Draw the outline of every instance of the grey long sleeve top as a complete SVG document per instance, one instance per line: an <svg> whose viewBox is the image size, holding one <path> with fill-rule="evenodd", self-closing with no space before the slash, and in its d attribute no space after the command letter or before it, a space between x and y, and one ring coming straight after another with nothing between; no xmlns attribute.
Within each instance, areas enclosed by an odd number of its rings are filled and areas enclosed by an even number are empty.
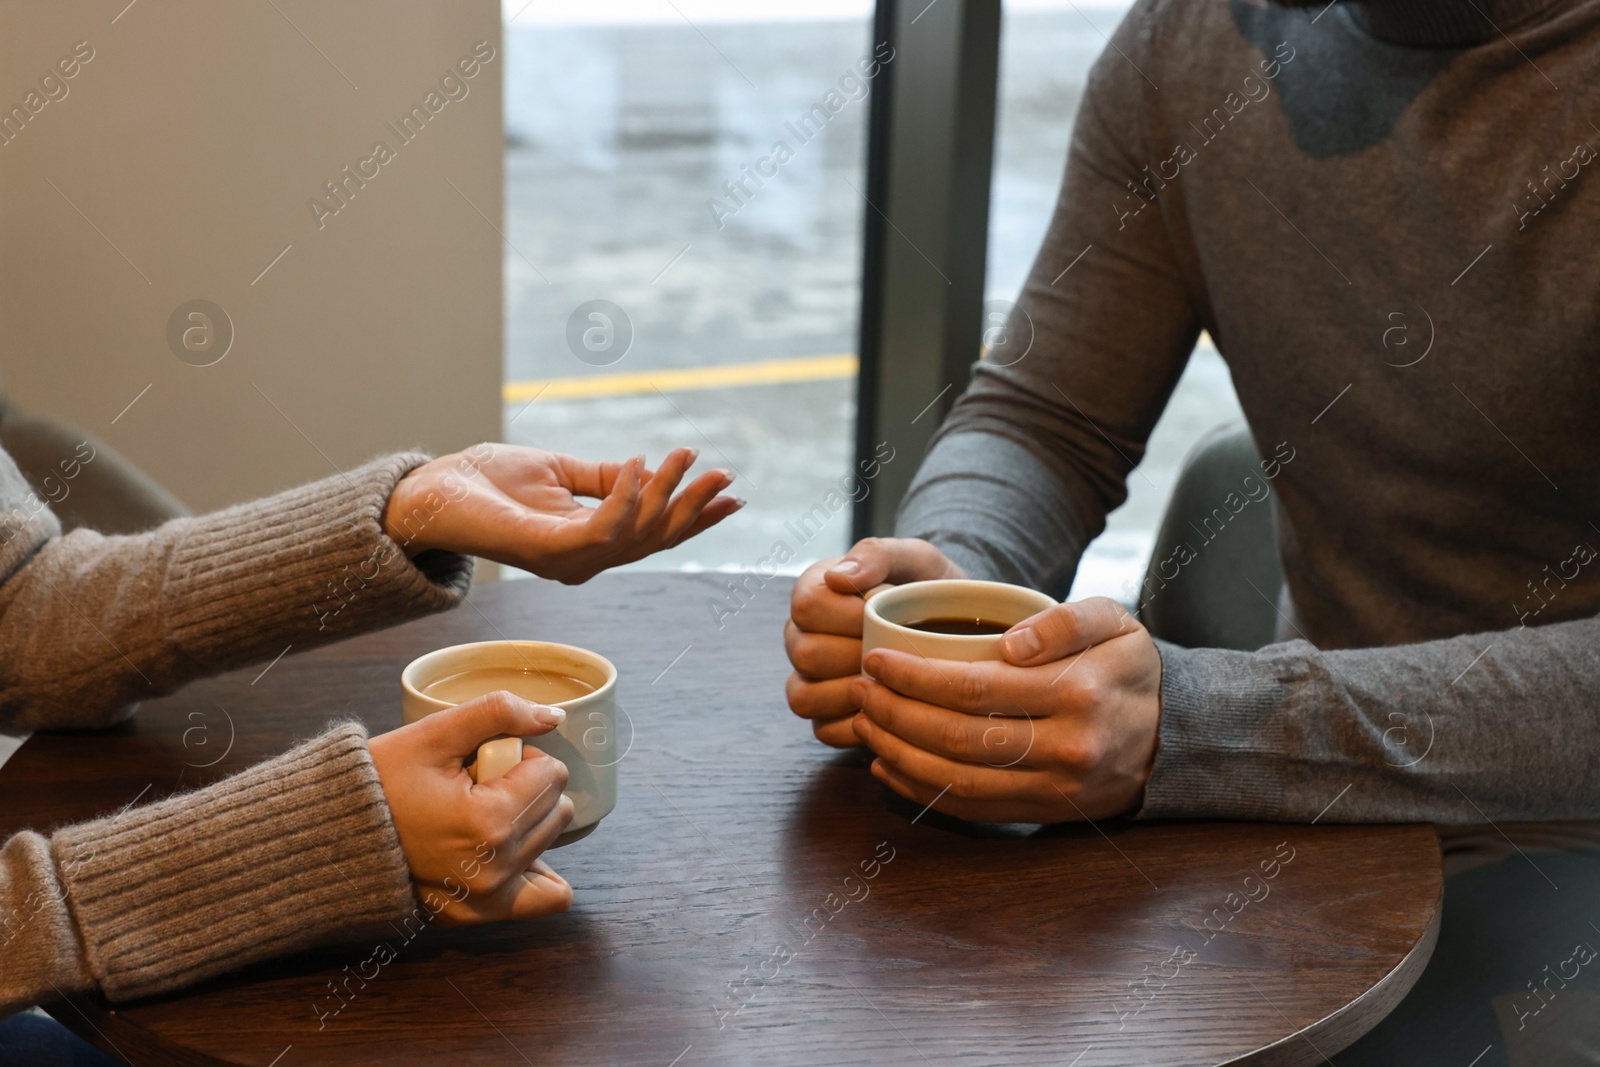
<svg viewBox="0 0 1600 1067"><path fill-rule="evenodd" d="M1262 454L1293 451L1276 479L1281 548L1298 638L1251 653L1164 645L1160 748L1141 815L1310 821L1338 797L1329 821L1571 820L1600 818L1600 379L1591 368L1600 343L1599 177L1585 169L1600 149L1600 132L1556 85L1586 85L1600 52L1600 3L1540 0L1376 5L1340 4L1325 13L1222 0L1140 0L1095 66L1076 121L1061 197L1015 315L1035 332L1031 351L1012 367L983 364L936 439L901 513L898 533L929 538L975 575L1054 588L1071 576L1083 547L1103 529L1203 327L1216 339ZM1473 13L1488 10L1504 36Z"/></svg>

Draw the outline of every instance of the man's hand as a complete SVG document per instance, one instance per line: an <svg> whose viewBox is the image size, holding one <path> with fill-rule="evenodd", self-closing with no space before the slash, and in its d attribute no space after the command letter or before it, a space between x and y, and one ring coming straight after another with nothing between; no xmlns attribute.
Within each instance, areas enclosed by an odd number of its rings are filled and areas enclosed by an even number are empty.
<svg viewBox="0 0 1600 1067"><path fill-rule="evenodd" d="M571 886L539 857L573 818L573 802L562 794L568 775L565 765L531 746L523 745L523 760L502 777L478 785L464 765L482 743L501 735L536 736L555 728L565 718L564 710L537 705L505 692L496 692L430 715L414 723L370 739L369 748L419 897L444 926L529 918L567 910L572 900Z"/></svg>
<svg viewBox="0 0 1600 1067"><path fill-rule="evenodd" d="M862 594L880 584L966 577L964 571L924 540L867 538L857 543L846 556L813 564L796 580L791 599L791 617L785 628L785 646L794 670L787 682L788 703L797 716L812 720L816 738L835 747L849 747L860 743L850 723L859 705L851 690L851 681L860 674L863 601Z"/></svg>
<svg viewBox="0 0 1600 1067"><path fill-rule="evenodd" d="M877 648L866 658L866 675L850 681L848 702L863 709L851 720L857 734L876 754L873 775L912 802L973 821L1050 823L1123 814L1138 810L1156 753L1160 715L1161 659L1147 631L1114 600L1098 598L1053 607L1012 627L1002 640L1005 660L970 663L928 659Z"/></svg>
<svg viewBox="0 0 1600 1067"><path fill-rule="evenodd" d="M622 463L596 463L531 448L499 444L481 444L415 468L396 485L383 516L384 531L411 556L434 547L487 558L569 584L579 584L603 570L670 548L719 522L744 505L739 499L717 495L732 483L732 475L721 469L706 472L675 496L674 492L698 454L692 449L677 448L652 472L641 455ZM594 508L579 502L584 497L601 500Z"/></svg>

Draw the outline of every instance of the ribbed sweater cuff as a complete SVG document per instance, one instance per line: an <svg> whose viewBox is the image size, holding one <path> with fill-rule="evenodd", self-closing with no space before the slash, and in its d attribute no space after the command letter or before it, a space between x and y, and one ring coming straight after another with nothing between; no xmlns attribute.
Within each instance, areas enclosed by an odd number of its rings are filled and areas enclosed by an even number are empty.
<svg viewBox="0 0 1600 1067"><path fill-rule="evenodd" d="M25 830L8 838L0 848L0 1019L54 994L63 995L89 988L93 980L65 900L67 893L59 881L47 838ZM6 1058L0 1045L0 1061Z"/></svg>
<svg viewBox="0 0 1600 1067"><path fill-rule="evenodd" d="M360 724L346 723L284 754L199 791L57 831L50 844L93 976L109 999L129 999L174 989L249 963L330 940L341 931L405 916L415 906L408 870Z"/></svg>
<svg viewBox="0 0 1600 1067"><path fill-rule="evenodd" d="M1284 687L1247 653L1215 649L1187 649L1159 640L1155 641L1162 660L1161 710L1158 752L1138 818L1208 818L1273 820L1282 818L1285 747L1282 714Z"/></svg>
<svg viewBox="0 0 1600 1067"><path fill-rule="evenodd" d="M219 670L276 655L289 645L306 645L392 624L459 604L470 584L472 560L453 553L432 551L410 560L382 530L382 514L398 479L428 459L421 454L401 454L378 459L347 473L209 515L182 520L162 595L168 632L186 654L209 670Z"/></svg>

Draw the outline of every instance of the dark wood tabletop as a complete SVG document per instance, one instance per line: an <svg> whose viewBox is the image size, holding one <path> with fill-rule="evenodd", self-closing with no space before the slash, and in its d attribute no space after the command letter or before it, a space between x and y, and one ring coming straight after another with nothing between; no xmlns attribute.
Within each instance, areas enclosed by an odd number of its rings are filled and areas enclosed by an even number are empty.
<svg viewBox="0 0 1600 1067"><path fill-rule="evenodd" d="M0 771L0 831L47 828L194 787L277 753L338 715L360 716L376 733L400 725L398 672L412 657L445 644L503 637L566 641L600 651L619 666L623 715L620 804L593 835L547 856L575 887L571 912L537 921L389 936L394 961L377 968L372 938L281 959L170 996L112 1007L88 994L47 1006L62 1023L133 1064L449 1064L628 1065L682 1067L704 1064L1319 1064L1381 1020L1418 977L1436 938L1442 882L1438 842L1430 826L1368 826L1314 825L1107 822L1042 828L965 824L905 803L874 781L861 754L826 750L785 707L782 638L789 581L749 582L742 608L721 574L607 575L577 589L532 580L485 585L460 610L199 684L144 706L132 722L100 735L37 734Z"/></svg>

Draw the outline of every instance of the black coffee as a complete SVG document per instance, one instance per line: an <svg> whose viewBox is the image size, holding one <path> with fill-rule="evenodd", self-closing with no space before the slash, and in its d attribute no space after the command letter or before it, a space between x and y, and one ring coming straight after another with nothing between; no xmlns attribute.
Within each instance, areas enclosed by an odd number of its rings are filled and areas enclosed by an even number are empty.
<svg viewBox="0 0 1600 1067"><path fill-rule="evenodd" d="M911 629L929 633L955 635L996 635L1003 634L1011 628L1009 624L997 622L979 617L965 616L945 616L905 622L901 624Z"/></svg>

